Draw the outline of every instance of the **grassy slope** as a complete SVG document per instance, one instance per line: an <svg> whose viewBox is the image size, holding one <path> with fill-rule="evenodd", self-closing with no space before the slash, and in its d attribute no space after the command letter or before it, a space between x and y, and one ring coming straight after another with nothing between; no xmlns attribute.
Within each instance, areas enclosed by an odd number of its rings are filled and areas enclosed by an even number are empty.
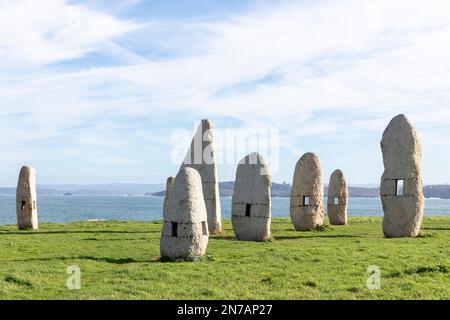
<svg viewBox="0 0 450 320"><path fill-rule="evenodd" d="M274 219L272 226L274 240L265 243L240 242L235 240L229 221L225 222L225 234L211 237L206 258L198 262L162 263L158 261L161 222L86 222L63 224L48 223L42 224L39 232L18 232L15 226L0 226L0 299L48 299L273 299L450 299L450 276L448 265L450 258L450 217L426 218L423 224L422 237L414 239L384 239L381 233L381 218L351 218L349 226L333 227L323 232L295 233L288 219ZM71 265L80 265L82 272L82 290L66 290L66 268ZM382 290L371 291L366 288L367 266L380 265L382 272Z"/></svg>

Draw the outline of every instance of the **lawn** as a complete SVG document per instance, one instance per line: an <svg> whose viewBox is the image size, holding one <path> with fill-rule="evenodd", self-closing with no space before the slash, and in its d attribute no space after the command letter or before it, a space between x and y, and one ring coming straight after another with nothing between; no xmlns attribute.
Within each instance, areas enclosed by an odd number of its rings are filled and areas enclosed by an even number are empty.
<svg viewBox="0 0 450 320"><path fill-rule="evenodd" d="M16 226L0 226L0 299L450 299L450 217L429 217L424 220L420 237L416 238L387 239L382 237L380 217L351 217L348 226L331 226L321 231L307 232L295 232L289 219L274 219L272 223L273 240L266 242L243 242L235 240L230 221L224 221L224 234L211 236L206 256L197 262L159 262L159 242L161 222L121 222L117 221L60 223L42 223L40 231L18 231ZM81 273L81 290L69 290L66 286L68 266L79 266ZM367 288L367 267L375 264L381 268L381 288L373 290Z"/></svg>

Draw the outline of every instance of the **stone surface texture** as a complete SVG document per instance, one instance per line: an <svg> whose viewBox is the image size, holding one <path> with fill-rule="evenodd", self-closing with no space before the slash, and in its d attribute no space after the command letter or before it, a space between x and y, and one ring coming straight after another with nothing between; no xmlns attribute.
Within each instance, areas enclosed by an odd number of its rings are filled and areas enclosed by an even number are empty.
<svg viewBox="0 0 450 320"><path fill-rule="evenodd" d="M330 177L329 186L328 185L327 207L328 217L331 225L346 225L347 223L348 190L346 180L342 171L340 170L335 170ZM336 204L334 199L338 199L338 203Z"/></svg>
<svg viewBox="0 0 450 320"><path fill-rule="evenodd" d="M232 224L237 239L248 241L264 241L270 239L271 211L271 176L267 165L263 157L257 153L252 153L240 161L237 168L234 190L232 200Z"/></svg>
<svg viewBox="0 0 450 320"><path fill-rule="evenodd" d="M419 137L415 129L409 120L405 115L399 115L391 120L382 137L381 146L385 170L382 176L380 192L384 212L383 225L383 232L386 237L413 237L418 236L423 217L424 205L424 199L422 185L421 165L422 149ZM397 184L399 180L404 181L403 191L397 194Z"/></svg>
<svg viewBox="0 0 450 320"><path fill-rule="evenodd" d="M323 224L324 215L323 192L322 172L320 162L318 156L313 153L307 153L300 158L296 165L293 180L290 203L290 214L295 230L300 231L308 231ZM305 197L309 200L308 205L304 205Z"/></svg>
<svg viewBox="0 0 450 320"><path fill-rule="evenodd" d="M195 169L189 168L183 168L179 172L174 180L172 189L169 196L167 210L164 215L164 221L160 244L161 259L165 260L193 259L204 255L207 247L209 235L208 231L206 207L203 196L201 177Z"/></svg>
<svg viewBox="0 0 450 320"><path fill-rule="evenodd" d="M221 212L219 189L215 155L215 151L213 130L213 126L211 121L203 119L200 124L181 167L181 168L190 167L196 169L199 173L202 180L204 197L207 210L209 230L212 233L219 233L222 231Z"/></svg>
<svg viewBox="0 0 450 320"><path fill-rule="evenodd" d="M21 230L25 230L29 229L36 230L38 229L37 202L36 185L36 169L30 166L23 166L20 171L16 193L16 208L18 224L18 228Z"/></svg>

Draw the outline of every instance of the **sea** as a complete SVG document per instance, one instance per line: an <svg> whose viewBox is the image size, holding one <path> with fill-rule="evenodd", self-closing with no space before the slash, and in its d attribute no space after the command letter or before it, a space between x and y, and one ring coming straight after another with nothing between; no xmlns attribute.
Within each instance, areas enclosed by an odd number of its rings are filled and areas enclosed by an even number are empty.
<svg viewBox="0 0 450 320"><path fill-rule="evenodd" d="M103 196L93 195L39 195L38 200L38 214L40 222L63 222L93 220L97 219L112 220L122 220L153 221L162 219L162 211L163 197L151 196L119 196L107 195ZM349 198L348 216L379 216L383 214L380 198ZM0 225L12 224L16 223L15 195L0 195ZM426 199L425 216L450 216L450 199ZM272 217L289 217L289 198L273 197L272 202ZM231 197L221 197L222 218L230 218L231 210Z"/></svg>

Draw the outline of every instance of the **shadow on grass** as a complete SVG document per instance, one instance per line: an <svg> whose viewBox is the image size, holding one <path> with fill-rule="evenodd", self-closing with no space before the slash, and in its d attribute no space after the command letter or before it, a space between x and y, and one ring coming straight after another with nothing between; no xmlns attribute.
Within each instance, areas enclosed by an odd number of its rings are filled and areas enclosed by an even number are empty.
<svg viewBox="0 0 450 320"><path fill-rule="evenodd" d="M352 235L320 235L312 233L310 234L312 235L304 235L284 236L274 236L273 238L276 240L292 240L299 239L318 238L363 238L362 236Z"/></svg>
<svg viewBox="0 0 450 320"><path fill-rule="evenodd" d="M141 263L147 263L151 260L140 261L133 258L111 258L105 257L83 256L79 256L69 257L57 256L59 257L40 258L34 259L36 258L26 259L16 260L12 260L0 261L3 262L21 262L40 261L38 262L54 261L61 260L59 261L74 260L88 260L100 262L104 262L113 264L117 264L122 265L120 264Z"/></svg>
<svg viewBox="0 0 450 320"><path fill-rule="evenodd" d="M158 230L139 231L111 230L113 231L103 230L96 230L74 231L44 231L46 230L38 231L17 231L1 230L0 228L0 235L37 235L60 234L129 234L162 233Z"/></svg>
<svg viewBox="0 0 450 320"><path fill-rule="evenodd" d="M425 230L434 230L439 231L437 230L446 231L450 231L450 227L423 227L420 229Z"/></svg>
<svg viewBox="0 0 450 320"><path fill-rule="evenodd" d="M5 279L5 282L11 283L22 286L30 288L34 286L33 285L30 281L18 278L16 276L12 275L6 275Z"/></svg>
<svg viewBox="0 0 450 320"><path fill-rule="evenodd" d="M235 241L239 241L236 237L232 236L219 236L215 235L217 236L213 236L209 239L216 241L214 240L218 240Z"/></svg>
<svg viewBox="0 0 450 320"><path fill-rule="evenodd" d="M302 235L282 236L278 236L274 235L272 238L275 240L293 240L298 239L319 238L364 238L363 236L353 235L331 235L317 234L316 232L312 232L308 235ZM215 236L210 238L214 240L214 241L218 240L231 241L242 242L235 237L233 236ZM259 242L264 243L268 241L248 241L251 242Z"/></svg>
<svg viewBox="0 0 450 320"><path fill-rule="evenodd" d="M150 239L146 237L144 238L88 238L80 239L78 240L87 241L147 241Z"/></svg>

